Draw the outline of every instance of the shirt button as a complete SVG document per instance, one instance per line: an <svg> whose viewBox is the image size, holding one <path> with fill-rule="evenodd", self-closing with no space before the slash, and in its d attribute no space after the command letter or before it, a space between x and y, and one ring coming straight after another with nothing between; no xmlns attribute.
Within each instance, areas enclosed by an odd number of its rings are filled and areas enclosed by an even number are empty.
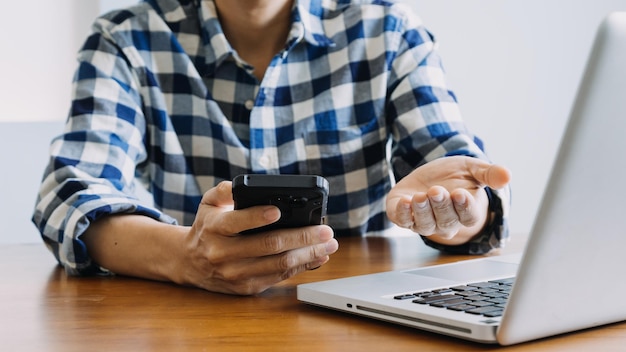
<svg viewBox="0 0 626 352"><path fill-rule="evenodd" d="M254 101L252 100L246 100L244 103L245 108L249 110L252 110L254 106Z"/></svg>

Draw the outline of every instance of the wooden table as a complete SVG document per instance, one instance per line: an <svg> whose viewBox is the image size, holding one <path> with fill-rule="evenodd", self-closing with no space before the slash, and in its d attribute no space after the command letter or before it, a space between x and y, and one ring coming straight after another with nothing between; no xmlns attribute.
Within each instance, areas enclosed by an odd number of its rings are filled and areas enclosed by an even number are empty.
<svg viewBox="0 0 626 352"><path fill-rule="evenodd" d="M0 350L7 351L219 351L226 350L249 351L441 351L457 350L470 351L501 349L497 346L486 346L310 306L297 301L295 286L300 283L366 273L460 260L468 257L444 255L424 246L417 237L372 238L340 239L340 249L323 268L299 275L257 296L241 297L210 293L197 289L124 277L98 277L82 278L68 277L41 244L0 246L0 313L1 319ZM626 351L626 322L506 348L507 350ZM519 237L500 253L520 252L523 247L523 237Z"/></svg>

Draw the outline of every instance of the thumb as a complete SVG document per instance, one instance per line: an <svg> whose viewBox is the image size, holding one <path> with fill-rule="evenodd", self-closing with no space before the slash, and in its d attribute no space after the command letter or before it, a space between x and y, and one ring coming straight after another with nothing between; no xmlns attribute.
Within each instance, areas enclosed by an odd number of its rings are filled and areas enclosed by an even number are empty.
<svg viewBox="0 0 626 352"><path fill-rule="evenodd" d="M475 160L476 162L472 162L468 169L476 181L484 185L494 189L504 188L511 180L511 172L503 166L495 164L491 164L483 161Z"/></svg>

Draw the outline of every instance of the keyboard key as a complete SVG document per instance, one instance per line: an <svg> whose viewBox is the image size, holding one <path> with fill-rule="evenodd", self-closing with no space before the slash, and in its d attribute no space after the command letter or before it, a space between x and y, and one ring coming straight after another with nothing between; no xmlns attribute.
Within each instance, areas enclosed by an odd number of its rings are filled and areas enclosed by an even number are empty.
<svg viewBox="0 0 626 352"><path fill-rule="evenodd" d="M436 302L448 300L455 299L459 298L459 296L453 295L433 295L435 296L423 297L419 297L415 299L412 301L413 303L424 304L428 304Z"/></svg>
<svg viewBox="0 0 626 352"><path fill-rule="evenodd" d="M467 303L471 302L461 298L447 300L435 302L430 304L432 306L441 308L445 308L458 305L469 304Z"/></svg>
<svg viewBox="0 0 626 352"><path fill-rule="evenodd" d="M487 301L485 302L489 302L495 304L505 304L507 302L507 298L494 298Z"/></svg>
<svg viewBox="0 0 626 352"><path fill-rule="evenodd" d="M497 289L497 287L495 288L482 288L475 291L478 292L482 294L497 293L501 293L501 291Z"/></svg>
<svg viewBox="0 0 626 352"><path fill-rule="evenodd" d="M491 299L491 297L489 297L481 295L473 295L471 296L467 296L466 299L473 301L485 301Z"/></svg>
<svg viewBox="0 0 626 352"><path fill-rule="evenodd" d="M471 290L469 291L462 291L456 292L456 296L457 295L465 297L481 296L480 292L475 291Z"/></svg>
<svg viewBox="0 0 626 352"><path fill-rule="evenodd" d="M447 309L455 311L465 311L469 309L473 309L477 307L476 306L469 304L459 304L461 305L456 305L447 307Z"/></svg>
<svg viewBox="0 0 626 352"><path fill-rule="evenodd" d="M488 317L498 317L502 316L503 312L503 309L499 309L501 310L488 311L490 312L483 313L483 316Z"/></svg>
<svg viewBox="0 0 626 352"><path fill-rule="evenodd" d="M399 300L403 300L415 298L416 296L412 294L402 294L404 295L400 295L394 296L394 299Z"/></svg>
<svg viewBox="0 0 626 352"><path fill-rule="evenodd" d="M497 293L490 293L484 294L484 296L492 298L508 298L508 293L504 293L501 292Z"/></svg>
<svg viewBox="0 0 626 352"><path fill-rule="evenodd" d="M472 302L468 304L470 304L476 307L492 306L496 304L495 303L487 301L472 301Z"/></svg>
<svg viewBox="0 0 626 352"><path fill-rule="evenodd" d="M486 306L484 307L479 307L472 309L465 310L466 313L480 315L484 315L484 314L501 310L502 309L494 306Z"/></svg>
<svg viewBox="0 0 626 352"><path fill-rule="evenodd" d="M472 283L467 285L467 286L479 288L490 288L495 286L499 286L499 283L493 282L480 282L476 283Z"/></svg>
<svg viewBox="0 0 626 352"><path fill-rule="evenodd" d="M514 277L510 277L512 278L508 278L496 280L489 281L492 282L507 285L511 285L514 283L515 279Z"/></svg>
<svg viewBox="0 0 626 352"><path fill-rule="evenodd" d="M467 291L473 291L478 289L479 288L465 285L461 285L459 286L452 287L449 289L456 291L464 292Z"/></svg>

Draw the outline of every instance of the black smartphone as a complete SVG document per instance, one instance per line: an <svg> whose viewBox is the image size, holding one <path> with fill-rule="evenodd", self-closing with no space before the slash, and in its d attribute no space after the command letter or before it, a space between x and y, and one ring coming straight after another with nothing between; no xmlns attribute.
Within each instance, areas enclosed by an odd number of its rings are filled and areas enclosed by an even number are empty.
<svg viewBox="0 0 626 352"><path fill-rule="evenodd" d="M323 177L315 175L278 175L256 174L244 174L236 176L233 180L233 196L235 209L241 209L259 205L275 205L281 210L281 217L277 222L254 229L247 230L241 233L254 233L279 228L293 228L311 225L325 224L329 187L328 181Z"/></svg>

